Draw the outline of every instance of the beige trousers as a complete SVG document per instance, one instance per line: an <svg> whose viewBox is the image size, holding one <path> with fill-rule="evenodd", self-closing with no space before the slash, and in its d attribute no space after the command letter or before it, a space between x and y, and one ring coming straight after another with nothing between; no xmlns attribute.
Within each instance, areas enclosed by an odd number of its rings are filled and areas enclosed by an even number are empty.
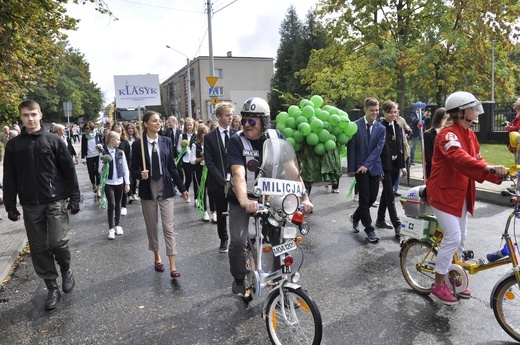
<svg viewBox="0 0 520 345"><path fill-rule="evenodd" d="M149 250L154 251L154 252L159 250L159 243L158 239L159 231L159 218L158 211L160 211L163 231L166 248L166 255L170 256L177 254L174 226L174 197L162 200L163 184L162 178L158 181L151 179L150 184L152 195L157 197L153 200L145 200L141 199L142 210L145 222L149 244Z"/></svg>

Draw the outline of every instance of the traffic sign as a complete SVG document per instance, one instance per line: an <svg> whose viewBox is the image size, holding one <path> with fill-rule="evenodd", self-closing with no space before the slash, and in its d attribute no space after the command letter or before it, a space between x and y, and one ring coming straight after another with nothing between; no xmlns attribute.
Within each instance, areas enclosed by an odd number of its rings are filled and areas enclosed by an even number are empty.
<svg viewBox="0 0 520 345"><path fill-rule="evenodd" d="M218 97L218 92L217 88L212 87L210 88L209 89L209 97Z"/></svg>
<svg viewBox="0 0 520 345"><path fill-rule="evenodd" d="M217 105L219 101L218 98L214 97L212 97L211 100L211 104L213 105Z"/></svg>
<svg viewBox="0 0 520 345"><path fill-rule="evenodd" d="M214 77L212 76L210 77L206 77L206 79L208 82L211 88L213 88L215 85L218 79L218 77Z"/></svg>

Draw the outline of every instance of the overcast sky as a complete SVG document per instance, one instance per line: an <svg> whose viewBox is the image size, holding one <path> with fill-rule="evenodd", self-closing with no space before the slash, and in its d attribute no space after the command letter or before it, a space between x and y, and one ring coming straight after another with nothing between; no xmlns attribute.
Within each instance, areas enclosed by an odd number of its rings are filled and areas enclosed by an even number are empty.
<svg viewBox="0 0 520 345"><path fill-rule="evenodd" d="M76 31L68 32L70 45L83 53L90 66L92 81L98 85L105 95L105 103L110 103L114 97L114 75L158 74L160 83L180 69L186 64L186 56L193 60L196 56L209 56L208 27L205 0L105 0L111 10L119 20L111 21L108 16L95 11L92 4L81 5L67 4L68 15L81 20ZM316 0L214 0L212 22L213 56L225 56L229 50L235 56L275 57L280 40L279 31L281 23L286 16L288 8L293 4L301 21L305 21L306 13L315 7ZM167 44L185 55L183 55L165 47Z"/></svg>

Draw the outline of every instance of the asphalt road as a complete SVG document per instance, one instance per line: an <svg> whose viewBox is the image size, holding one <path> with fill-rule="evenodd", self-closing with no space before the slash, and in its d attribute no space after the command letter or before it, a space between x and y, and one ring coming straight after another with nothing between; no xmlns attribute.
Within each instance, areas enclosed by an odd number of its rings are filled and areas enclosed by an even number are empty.
<svg viewBox="0 0 520 345"><path fill-rule="evenodd" d="M128 215L121 221L125 234L110 242L107 238L107 223L105 211L99 209L90 188L85 166L78 166L78 173L84 198L81 213L71 217L70 241L77 286L71 294L63 296L60 306L52 312L44 312L43 305L47 292L43 281L35 275L29 259L24 259L6 286L0 290L0 344L269 344L261 314L263 298L247 305L231 294L231 281L227 255L219 253L216 225L202 222L194 207L177 198L175 208L178 251L177 262L183 277L173 281L167 272L158 273L153 270L153 253L149 251L139 203L128 206ZM393 230L378 230L381 240L378 244L368 244L363 234L353 234L347 217L357 205L346 197L352 179L343 177L340 184L340 194L331 194L322 187L314 187L311 195L316 211L307 217L313 228L303 241L304 262L301 271L301 284L318 304L323 320L323 344L507 344L515 342L499 327L489 306L489 296L495 282L507 271L507 267L493 269L470 277L470 288L474 297L453 307L444 306L428 297L415 294L402 277L399 266L399 245L393 235ZM469 238L466 248L471 248L480 257L499 248L502 229L509 211L507 207L477 202L476 217L469 220ZM167 261L165 255L161 238L162 261Z"/></svg>

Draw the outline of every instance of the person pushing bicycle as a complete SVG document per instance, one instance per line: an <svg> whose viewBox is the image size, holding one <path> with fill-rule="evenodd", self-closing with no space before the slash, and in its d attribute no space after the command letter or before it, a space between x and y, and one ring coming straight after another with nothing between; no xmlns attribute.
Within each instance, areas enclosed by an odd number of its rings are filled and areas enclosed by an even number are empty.
<svg viewBox="0 0 520 345"><path fill-rule="evenodd" d="M246 267L245 246L247 240L250 215L258 210L258 200L252 193L252 189L258 171L250 171L246 167L251 160L257 160L261 165L264 141L269 138L284 138L282 134L277 130L269 128L270 109L268 103L261 98L253 97L244 102L241 112L243 130L236 133L229 141L227 145L228 166L230 167L232 178L232 187L227 194L229 201L229 223L230 241L228 254L230 266L230 271L234 279L232 290L235 295L245 295L244 278L248 271ZM305 192L301 200L305 212L312 212L313 206Z"/></svg>
<svg viewBox="0 0 520 345"><path fill-rule="evenodd" d="M485 161L481 156L479 143L475 134L470 128L473 123L478 123L478 116L484 112L481 103L473 94L463 91L458 91L449 95L446 100L445 107L449 117L435 139L431 173L430 178L426 181L427 189L427 199L444 233L442 245L437 254L435 269L435 281L432 285L431 290L432 297L447 305L457 304L458 300L444 282L445 276L448 272L455 251L461 258L467 231L467 213L473 215L476 194L475 181L480 183L487 181L500 184L503 177L507 176L507 169L501 165L493 165ZM459 298L470 298L472 293L468 290L458 293Z"/></svg>

